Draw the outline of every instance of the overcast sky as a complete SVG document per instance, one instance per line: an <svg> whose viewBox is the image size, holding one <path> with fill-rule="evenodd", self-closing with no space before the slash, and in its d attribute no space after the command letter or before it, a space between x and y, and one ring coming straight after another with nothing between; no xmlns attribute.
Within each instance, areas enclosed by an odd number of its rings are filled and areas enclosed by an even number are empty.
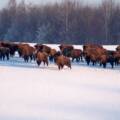
<svg viewBox="0 0 120 120"><path fill-rule="evenodd" d="M41 4L44 4L50 2L50 3L62 1L63 0L25 0L26 3ZM101 3L102 0L81 0L83 2L83 3L95 5ZM0 8L6 7L5 6L8 2L10 0L0 0ZM17 2L20 2L22 0L17 0ZM115 0L119 2L120 2L120 0ZM80 0L76 0L76 1L80 1Z"/></svg>
<svg viewBox="0 0 120 120"><path fill-rule="evenodd" d="M58 2L63 0L25 0L26 3L41 4L44 4L48 2L56 2L57 1ZM80 0L83 1L85 3L93 4L97 4L101 2L103 0ZM6 7L5 6L8 2L10 0L0 0L0 8ZM22 0L17 0L19 2Z"/></svg>

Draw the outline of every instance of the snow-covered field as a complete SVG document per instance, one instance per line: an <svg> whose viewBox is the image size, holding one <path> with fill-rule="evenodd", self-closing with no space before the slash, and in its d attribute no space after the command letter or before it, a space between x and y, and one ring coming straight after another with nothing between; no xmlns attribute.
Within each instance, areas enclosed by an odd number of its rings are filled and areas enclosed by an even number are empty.
<svg viewBox="0 0 120 120"><path fill-rule="evenodd" d="M56 65L52 63L47 67L42 66L38 68L35 62L29 63L24 63L23 59L19 58L17 56L9 60L11 61L0 61L0 120L120 120L120 66L112 70L109 65L106 69L100 68L99 66L93 67L92 66L88 67L85 63L73 63L72 69L64 68L63 70L59 71ZM116 46L104 46L112 51ZM51 47L57 48L56 44ZM74 46L78 48L82 46Z"/></svg>

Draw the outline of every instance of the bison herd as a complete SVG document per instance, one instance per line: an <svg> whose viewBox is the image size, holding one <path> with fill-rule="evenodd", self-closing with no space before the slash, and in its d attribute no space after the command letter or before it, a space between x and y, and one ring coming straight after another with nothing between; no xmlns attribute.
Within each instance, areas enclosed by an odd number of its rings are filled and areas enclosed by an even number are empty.
<svg viewBox="0 0 120 120"><path fill-rule="evenodd" d="M23 58L25 62L28 62L33 60L36 61L37 65L40 66L42 62L46 65L48 66L49 65L49 61L53 62L57 65L59 70L64 68L62 67L66 66L69 67L71 70L71 64L75 59L77 63L78 62L86 62L88 66L89 64L90 66L91 62L94 67L97 64L106 68L107 63L109 63L113 69L115 67L113 66L118 66L120 62L120 46L117 47L115 51L111 51L106 49L101 45L89 44L83 45L83 50L79 49L75 49L73 45L60 44L62 45L59 46L59 51L50 47L46 45L41 44L37 44L33 46L27 43L20 43L4 42L0 42L0 60L8 60L11 58L9 57L14 57L16 52L18 52L19 57Z"/></svg>

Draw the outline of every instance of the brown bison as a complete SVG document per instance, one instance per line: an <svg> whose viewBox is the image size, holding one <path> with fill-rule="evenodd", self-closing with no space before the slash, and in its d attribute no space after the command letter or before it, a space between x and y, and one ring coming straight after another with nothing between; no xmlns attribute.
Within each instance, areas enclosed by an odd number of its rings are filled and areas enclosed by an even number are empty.
<svg viewBox="0 0 120 120"><path fill-rule="evenodd" d="M100 66L104 65L102 66L105 68L106 68L107 60L108 60L108 56L106 54L102 54L104 55L101 55L99 60L100 62Z"/></svg>
<svg viewBox="0 0 120 120"><path fill-rule="evenodd" d="M84 56L86 61L89 66L90 62L90 60L93 64L94 65L98 62L101 55L106 54L107 51L105 49L101 48L87 48L84 52Z"/></svg>
<svg viewBox="0 0 120 120"><path fill-rule="evenodd" d="M1 42L1 46L9 48L10 52L10 56L12 56L12 58L15 54L16 51L17 53L18 49L18 44L10 42Z"/></svg>
<svg viewBox="0 0 120 120"><path fill-rule="evenodd" d="M19 56L24 58L25 62L28 62L30 58L30 60L36 59L34 57L35 48L34 48L31 46L27 44L19 44L18 49Z"/></svg>
<svg viewBox="0 0 120 120"><path fill-rule="evenodd" d="M41 52L45 52L49 55L51 51L51 48L49 46L41 44L37 44L34 46L37 50L37 51Z"/></svg>
<svg viewBox="0 0 120 120"><path fill-rule="evenodd" d="M84 51L91 48L101 48L102 50L103 46L102 45L94 44L87 44L83 46L83 51Z"/></svg>
<svg viewBox="0 0 120 120"><path fill-rule="evenodd" d="M117 45L116 51L120 51L120 44L118 47Z"/></svg>
<svg viewBox="0 0 120 120"><path fill-rule="evenodd" d="M41 63L42 62L43 62L45 66L45 63L48 67L48 54L44 52L38 52L36 56L37 56L36 61L39 67Z"/></svg>
<svg viewBox="0 0 120 120"><path fill-rule="evenodd" d="M57 64L59 71L61 68L62 70L64 66L68 66L71 70L71 62L69 58L65 56L61 55L59 54L61 53L57 53L54 57L56 65Z"/></svg>
<svg viewBox="0 0 120 120"><path fill-rule="evenodd" d="M71 52L71 57L73 62L75 58L78 63L81 59L82 62L82 57L83 53L82 50L78 49L73 49Z"/></svg>
<svg viewBox="0 0 120 120"><path fill-rule="evenodd" d="M101 55L99 61L101 66L102 64L105 69L107 64L107 63L111 63L110 64L113 69L115 63L115 59L113 55L109 54L109 52L108 52L105 54Z"/></svg>
<svg viewBox="0 0 120 120"><path fill-rule="evenodd" d="M64 56L70 57L71 55L71 51L75 48L71 45L68 45L62 44L59 46L60 50Z"/></svg>
<svg viewBox="0 0 120 120"><path fill-rule="evenodd" d="M57 52L55 49L51 49L49 57L49 59L52 63L54 59L54 57Z"/></svg>
<svg viewBox="0 0 120 120"><path fill-rule="evenodd" d="M114 55L115 51L110 51L100 47L95 47L97 48L87 48L87 51L86 49L84 53L85 57L85 61L86 59L88 66L90 63L91 62L92 62L94 66L96 63L100 63L101 66L102 64L104 68L106 68L106 64L109 63L110 63L111 67L113 68L114 67L115 59Z"/></svg>
<svg viewBox="0 0 120 120"><path fill-rule="evenodd" d="M25 44L22 43L18 44L18 51L19 57L22 57L23 49L30 46L28 45L30 44Z"/></svg>
<svg viewBox="0 0 120 120"><path fill-rule="evenodd" d="M118 51L114 52L114 56L113 54L115 61L115 65L119 65L120 61L120 51Z"/></svg>
<svg viewBox="0 0 120 120"><path fill-rule="evenodd" d="M4 47L0 47L0 60L5 60L5 57L8 61L9 60L10 50L9 48Z"/></svg>

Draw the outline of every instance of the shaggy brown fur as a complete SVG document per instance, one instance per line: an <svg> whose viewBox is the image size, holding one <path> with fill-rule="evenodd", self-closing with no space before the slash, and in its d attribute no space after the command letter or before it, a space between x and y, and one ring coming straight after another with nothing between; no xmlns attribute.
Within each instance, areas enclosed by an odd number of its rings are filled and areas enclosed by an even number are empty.
<svg viewBox="0 0 120 120"><path fill-rule="evenodd" d="M54 58L54 57L57 52L55 49L51 49L50 53L49 60L53 62Z"/></svg>
<svg viewBox="0 0 120 120"><path fill-rule="evenodd" d="M10 49L10 56L14 57L12 56L14 56L16 51L18 51L18 44L11 42L1 42L1 46L4 47L6 47Z"/></svg>
<svg viewBox="0 0 120 120"><path fill-rule="evenodd" d="M117 45L116 51L120 51L120 44L118 47Z"/></svg>
<svg viewBox="0 0 120 120"><path fill-rule="evenodd" d="M72 61L74 61L75 58L78 63L80 60L80 58L82 62L82 57L83 53L82 50L78 49L73 49L71 52Z"/></svg>
<svg viewBox="0 0 120 120"><path fill-rule="evenodd" d="M9 48L5 47L0 47L0 58L1 60L5 60L6 57L8 61L9 60L10 50Z"/></svg>
<svg viewBox="0 0 120 120"><path fill-rule="evenodd" d="M48 54L47 54L44 52L38 52L37 55L36 61L39 67L42 61L43 62L45 66L45 63L48 67Z"/></svg>
<svg viewBox="0 0 120 120"><path fill-rule="evenodd" d="M40 44L36 44L34 47L38 50L36 51L43 52L47 52L45 53L50 54L51 48L48 46Z"/></svg>
<svg viewBox="0 0 120 120"><path fill-rule="evenodd" d="M71 70L71 62L69 58L62 55L58 56L56 56L55 61L55 63L57 64L59 71L61 68L62 70L65 65L69 67Z"/></svg>
<svg viewBox="0 0 120 120"><path fill-rule="evenodd" d="M24 58L25 62L28 62L30 58L30 60L36 59L34 57L35 48L34 48L31 46L27 44L20 44L19 46L19 50L18 53L19 51L19 56Z"/></svg>

